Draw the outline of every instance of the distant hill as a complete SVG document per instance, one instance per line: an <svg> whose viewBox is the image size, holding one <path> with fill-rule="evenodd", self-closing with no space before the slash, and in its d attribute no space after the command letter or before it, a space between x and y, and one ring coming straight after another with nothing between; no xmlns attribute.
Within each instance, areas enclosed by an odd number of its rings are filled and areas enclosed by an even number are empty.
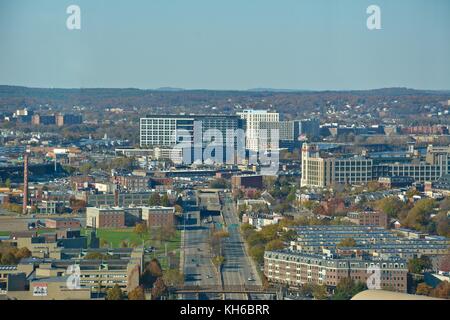
<svg viewBox="0 0 450 320"><path fill-rule="evenodd" d="M214 112L227 113L235 113L237 108L274 109L286 115L297 116L310 111L324 113L329 105L344 108L348 105L359 105L364 106L361 112L378 114L380 105L395 108L397 115L412 115L429 112L422 107L429 105L438 105L443 101L450 100L450 91L439 91L419 90L404 88L386 88L370 90L338 91L315 91L283 89L258 88L244 91L228 90L191 90L168 87L146 90L131 88L116 89L112 88L77 88L71 89L49 88L34 88L0 85L0 112L26 107L35 108L42 106L51 106L54 111L61 109L69 109L75 106L82 106L100 111L106 108L119 107L125 110L144 110L148 112L174 113L178 112L203 113L207 107L215 107Z"/></svg>

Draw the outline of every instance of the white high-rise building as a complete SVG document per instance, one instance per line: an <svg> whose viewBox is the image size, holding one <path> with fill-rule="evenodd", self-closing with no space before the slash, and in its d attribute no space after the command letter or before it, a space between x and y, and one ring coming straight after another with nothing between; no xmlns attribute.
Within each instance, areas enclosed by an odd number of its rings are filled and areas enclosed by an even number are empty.
<svg viewBox="0 0 450 320"><path fill-rule="evenodd" d="M278 128L279 122L279 113L275 112L271 112L264 110L245 110L236 114L246 121L246 148L253 151L258 151L261 143L260 129L273 129ZM267 136L271 136L270 132L268 132L265 140L267 140ZM262 124L264 124L264 128L262 128Z"/></svg>

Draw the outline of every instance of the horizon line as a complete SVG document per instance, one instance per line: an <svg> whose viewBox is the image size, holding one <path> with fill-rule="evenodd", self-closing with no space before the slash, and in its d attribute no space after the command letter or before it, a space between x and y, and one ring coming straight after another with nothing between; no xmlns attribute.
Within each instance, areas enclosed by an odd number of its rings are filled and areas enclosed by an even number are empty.
<svg viewBox="0 0 450 320"><path fill-rule="evenodd" d="M42 86L31 86L11 84L0 84L0 87L11 87L31 89L52 90L102 90L106 89L125 90L155 91L165 92L200 91L212 91L235 92L266 92L287 93L312 92L310 93L325 92L355 92L371 91L395 89L399 89L415 91L442 92L450 92L450 89L425 89L413 88L404 86L382 87L362 89L301 89L279 88L258 87L243 89L223 89L225 88L218 89L196 88L185 88L165 86L156 88L130 87L122 86L124 87L103 87L99 86L87 87L68 87L60 86L62 87Z"/></svg>

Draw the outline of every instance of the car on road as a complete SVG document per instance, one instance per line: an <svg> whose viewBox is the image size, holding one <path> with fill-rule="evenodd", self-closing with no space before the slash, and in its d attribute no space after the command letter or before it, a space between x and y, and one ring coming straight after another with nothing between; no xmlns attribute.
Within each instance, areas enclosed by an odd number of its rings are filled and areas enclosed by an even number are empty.
<svg viewBox="0 0 450 320"><path fill-rule="evenodd" d="M250 277L246 280L251 281L256 281L251 277Z"/></svg>

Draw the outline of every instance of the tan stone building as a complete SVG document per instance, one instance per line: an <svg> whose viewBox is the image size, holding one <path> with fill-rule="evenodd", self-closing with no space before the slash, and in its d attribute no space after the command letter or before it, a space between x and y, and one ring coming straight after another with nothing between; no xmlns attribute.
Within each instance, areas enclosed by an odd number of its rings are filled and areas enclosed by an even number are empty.
<svg viewBox="0 0 450 320"><path fill-rule="evenodd" d="M126 293L138 287L143 268L143 248L105 250L101 249L91 250L69 250L62 255L67 259L24 259L16 266L0 267L0 295L6 296L8 299L29 300L84 300L103 296L107 290L117 285ZM87 260L82 258L89 252L97 252L112 258L98 260ZM79 270L80 287L72 288L69 277L74 274L74 270Z"/></svg>

